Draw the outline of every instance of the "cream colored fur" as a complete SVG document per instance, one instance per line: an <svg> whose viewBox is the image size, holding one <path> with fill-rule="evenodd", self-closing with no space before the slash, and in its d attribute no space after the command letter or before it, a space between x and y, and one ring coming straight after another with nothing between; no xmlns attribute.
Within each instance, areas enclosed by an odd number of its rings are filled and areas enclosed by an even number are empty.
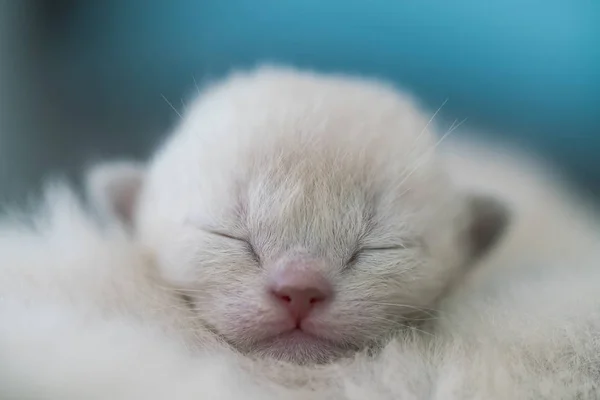
<svg viewBox="0 0 600 400"><path fill-rule="evenodd" d="M473 256L467 233L475 216L469 202L470 192L455 189L436 155L436 138L429 120L410 99L381 83L342 76L326 76L293 70L268 68L235 75L209 89L195 101L179 126L153 158L144 177L137 210L133 213L132 226L136 240L155 258L161 277L191 298L198 318L241 351L252 353L270 353L269 341L277 332L277 323L284 311L268 297L267 283L281 260L306 255L318 259L319 271L334 285L334 299L311 314L311 324L318 335L332 343L332 349L312 350L308 357L317 361L348 348L360 349L406 326L408 315L427 312L452 281L467 270ZM213 230L244 240L232 240L213 234ZM291 359L307 356L290 354L283 357Z"/></svg>
<svg viewBox="0 0 600 400"><path fill-rule="evenodd" d="M53 221L32 233L12 225L3 231L1 244L2 298L0 305L0 353L3 359L0 377L3 398L72 399L261 398L348 398L467 399L572 398L581 391L590 399L596 398L599 310L597 289L600 279L596 256L582 257L579 264L521 265L523 273L502 273L481 282L441 310L441 331L436 334L394 339L374 361L365 356L324 367L281 367L270 362L252 362L235 354L226 345L204 341L200 349L192 347L196 340L184 334L190 330L199 334L193 323L182 329L189 319L183 318L173 325L182 308L150 281L136 274L140 254L116 230L102 230L76 205L68 191L58 196L52 195Z"/></svg>
<svg viewBox="0 0 600 400"><path fill-rule="evenodd" d="M593 212L534 164L474 144L457 142L440 145L438 160L457 186L440 179L442 191L453 187L494 194L508 203L515 217L507 236L439 306L430 322L433 333L415 331L397 336L374 359L363 354L323 366L304 367L246 358L199 326L199 317L186 308L170 285L163 281L165 274L185 281L196 274L168 246L163 248L156 266L151 243L167 244L165 239L178 235L173 224L189 215L182 213L202 200L193 196L189 183L200 185L191 166L204 167L192 152L178 170L170 170L177 207L151 207L161 225L155 225L142 214L137 218L149 227L142 248L122 225L94 220L67 188L53 188L32 227L20 222L5 222L0 234L0 397L11 399L282 399L551 399L574 398L598 398L600 309L599 233ZM333 144L348 138L348 147L359 143L360 128L337 121L355 135L331 137ZM421 128L428 123L410 106L398 124L413 122ZM438 175L434 166L413 174L412 186ZM381 93L383 108L388 90L375 88L362 99L373 104ZM186 157L185 147L191 139L181 136L180 151L171 157ZM214 128L228 115L210 112L202 114L214 118ZM436 140L424 139L424 155ZM234 157L221 173L236 169ZM172 269L179 260L185 268L180 273ZM425 188L412 199L427 199ZM440 231L450 233L450 226L441 224ZM416 148L409 140L405 150ZM383 336L384 326L374 327ZM225 198L217 198L216 204L225 203ZM391 123L382 120L381 129ZM155 184L167 182L155 177ZM454 254L448 244L444 251Z"/></svg>

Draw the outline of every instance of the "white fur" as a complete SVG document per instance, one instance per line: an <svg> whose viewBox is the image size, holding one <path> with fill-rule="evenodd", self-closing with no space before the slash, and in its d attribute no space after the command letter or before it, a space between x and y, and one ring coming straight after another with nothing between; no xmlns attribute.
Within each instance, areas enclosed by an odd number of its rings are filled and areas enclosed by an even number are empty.
<svg viewBox="0 0 600 400"><path fill-rule="evenodd" d="M268 278L281 259L306 255L319 259L320 272L330 280L335 290L334 300L309 315L312 332L342 348L360 348L402 327L408 314L427 311L456 275L460 275L470 256L465 236L470 216L463 193L454 190L435 156L435 138L430 131L432 126L411 100L380 83L341 76L328 76L282 69L263 69L239 74L210 89L192 105L187 116L150 163L134 221L135 237L156 259L163 278L193 298L198 317L243 352L269 352L285 311L272 302L267 289ZM394 246L406 248L362 252L356 263L348 264L354 252L363 247L383 248ZM220 231L249 242L225 239L206 231ZM309 355L317 360L327 355L329 349L311 350ZM253 257L248 247L252 247L260 259ZM290 354L290 358L307 356Z"/></svg>
<svg viewBox="0 0 600 400"><path fill-rule="evenodd" d="M333 207L319 223L317 241L304 244L326 247L335 239L324 235L326 224L341 218L347 231L358 229L351 213L362 204L351 193L369 183L361 173L410 172L410 194L401 205L410 210L406 232L423 231L440 258L455 260L446 264L432 259L417 287L439 291L424 283L427 277L445 281L457 268L462 257L449 216L460 215L460 202L446 202L434 195L465 189L490 192L507 201L517 218L502 245L482 261L441 305L433 324L434 333L405 333L392 340L375 359L363 354L323 366L303 367L245 358L198 325L199 317L182 305L176 290L155 275L154 254L140 248L119 225L97 223L83 208L68 189L50 189L45 205L30 228L20 222L5 222L0 232L0 392L1 398L72 399L196 399L200 398L393 399L521 399L598 398L600 313L598 232L594 214L528 163L512 158L504 159L484 148L461 143L445 148L439 161L429 154L433 141L428 135L419 136L427 122L406 100L379 86L334 78L330 84L305 74L296 85L293 72L265 71L262 92L246 77L241 77L231 101L228 85L214 91L182 125L183 133L171 140L151 171L149 184L138 219L145 247L157 251L160 274L179 286L208 273L220 288L227 280L244 279L247 286L258 278L238 268L250 265L246 256L229 249L179 225L192 216L193 223L235 227L233 215L228 213L232 188L229 179L249 157L259 167L243 171L271 172L265 184L290 182L276 173L306 174L311 165L319 174L304 189L327 182L349 183L315 197L285 197L276 203L255 188L255 207L271 206L249 220L272 213L294 220L300 211L294 204L301 199L317 208L321 201ZM296 156L273 169L262 149L293 149L279 140L290 123L304 135L325 134L318 148L301 139ZM382 211L380 238L393 237L401 215L392 192ZM364 155L333 164L329 157L336 142L341 150L363 143ZM204 262L194 239L211 250L210 257L230 257L203 271L195 271L189 261ZM417 206L426 199L435 203L430 209L448 209L452 215L426 214ZM217 151L231 129L239 136L226 142L232 158L224 160ZM397 127L398 134L361 142L361 136ZM302 234L297 224L289 232L272 220L268 226L281 236ZM279 86L291 85L290 102L268 94L279 93ZM347 290L360 288L356 283L370 277L364 270L348 283ZM248 128L266 132L264 141L252 140ZM212 133L200 142L194 133L210 128ZM218 276L218 266L231 265L237 269ZM379 337L388 327L370 322ZM447 167L454 182L447 181L438 164ZM266 107L282 120L257 112ZM390 153L399 147L404 158L396 160ZM247 119L225 118L235 110ZM369 155L375 148L383 151L378 159ZM205 146L205 158L197 158L200 145ZM398 181L391 177L391 187L400 190ZM304 110L296 115L291 103ZM353 201L333 205L343 197ZM195 215L191 210L210 210ZM334 100L340 109L327 105ZM330 112L319 115L322 106ZM364 312L353 307L346 312Z"/></svg>
<svg viewBox="0 0 600 400"><path fill-rule="evenodd" d="M599 310L597 288L600 281L599 257L592 254L577 265L524 265L523 273L501 273L486 281L481 281L458 302L444 306L440 315L443 329L432 336L401 336L391 342L375 360L362 355L323 367L301 367L246 360L194 328L193 320L175 317L183 310L150 281L135 275L140 253L117 230L100 228L79 208L68 191L53 192L43 224L31 231L12 223L4 229L0 243L0 263L2 267L2 299L0 303L0 387L3 398L68 399L190 399L205 398L236 399L242 398L353 399L504 399L573 398L581 391L583 400L597 397ZM205 345L200 350L189 346L196 341L186 336L187 328L203 336Z"/></svg>

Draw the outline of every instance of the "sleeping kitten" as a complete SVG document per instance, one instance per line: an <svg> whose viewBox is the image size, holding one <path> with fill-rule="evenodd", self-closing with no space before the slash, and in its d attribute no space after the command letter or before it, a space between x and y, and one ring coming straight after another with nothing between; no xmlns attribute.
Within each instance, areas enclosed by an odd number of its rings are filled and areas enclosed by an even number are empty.
<svg viewBox="0 0 600 400"><path fill-rule="evenodd" d="M586 210L552 179L520 160L465 143L436 149L426 121L407 99L376 83L281 70L263 70L229 79L206 94L148 167L122 162L99 167L90 176L90 195L103 212L125 223L120 226L95 222L68 190L52 191L33 226L3 222L0 233L0 397L24 399L280 399L517 399L598 398L598 295L598 227L596 214ZM435 305L436 310L430 334L414 331L397 335L375 357L366 352L330 364L302 366L240 356L234 349L300 362L322 361L381 339ZM434 305L452 282L455 288Z"/></svg>
<svg viewBox="0 0 600 400"><path fill-rule="evenodd" d="M52 191L32 225L2 222L0 233L0 397L10 399L191 399L206 398L235 399L436 399L441 400L598 398L600 316L598 252L590 251L590 244L598 244L598 225L592 226L596 215L584 212L576 201L543 180L539 174L511 158L498 163L494 152L477 150L477 157L455 159L447 165L455 172L480 171L462 175L460 186L501 192L502 187L518 191L498 195L513 209L515 230L507 231L507 238L438 307L433 334L405 333L398 335L374 357L362 351L353 358L318 366L299 366L241 356L195 323L199 319L153 277L153 269L141 251L118 226L103 225L94 220L68 190ZM513 235L529 240L534 251L527 254L523 245L505 251L514 244ZM472 146L453 148L453 156L470 154ZM543 244L534 241L537 228L554 232L543 235ZM490 183L480 186L478 181L487 176ZM521 220L529 222L528 235Z"/></svg>
<svg viewBox="0 0 600 400"><path fill-rule="evenodd" d="M498 240L508 220L508 211L491 197L456 189L436 157L436 137L430 132L431 124L410 99L381 83L340 76L329 76L284 69L264 68L233 76L203 93L146 168L122 163L98 168L91 176L91 190L98 203L129 225L136 240L153 256L163 279L185 295L198 318L210 329L242 352L263 354L298 362L322 361L367 347L429 312L440 295Z"/></svg>

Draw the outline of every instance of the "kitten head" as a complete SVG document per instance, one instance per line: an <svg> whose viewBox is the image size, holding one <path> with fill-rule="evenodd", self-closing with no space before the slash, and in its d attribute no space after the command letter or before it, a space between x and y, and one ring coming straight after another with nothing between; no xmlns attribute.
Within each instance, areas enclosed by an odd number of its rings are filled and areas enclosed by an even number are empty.
<svg viewBox="0 0 600 400"><path fill-rule="evenodd" d="M187 296L198 316L214 331L243 351L264 353L296 361L316 361L361 348L403 326L412 315L426 313L451 280L496 240L506 222L505 208L489 198L457 192L437 161L434 137L425 118L408 99L382 84L365 80L276 69L263 69L234 76L210 89L197 100L176 131L159 150L147 169L139 168L136 185L132 168L119 165L99 168L91 182L105 198L114 199L116 213L133 228L135 236L154 254L163 278Z"/></svg>

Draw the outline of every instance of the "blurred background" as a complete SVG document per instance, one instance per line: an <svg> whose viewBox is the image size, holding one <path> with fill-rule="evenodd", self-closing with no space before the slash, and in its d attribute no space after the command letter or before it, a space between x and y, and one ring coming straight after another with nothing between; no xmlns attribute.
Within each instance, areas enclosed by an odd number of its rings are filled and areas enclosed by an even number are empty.
<svg viewBox="0 0 600 400"><path fill-rule="evenodd" d="M600 3L596 0L361 0L177 0L165 1L133 0L0 0L0 201L17 202L39 187L42 178L60 173L78 176L82 168L99 159L119 157L145 158L179 117L173 108L180 112L197 87L236 68L251 66L261 62L277 62L328 71L356 73L388 79L419 97L433 111L448 99L441 113L441 120L467 119L468 129L514 141L554 161L585 190L600 193L600 29Z"/></svg>

